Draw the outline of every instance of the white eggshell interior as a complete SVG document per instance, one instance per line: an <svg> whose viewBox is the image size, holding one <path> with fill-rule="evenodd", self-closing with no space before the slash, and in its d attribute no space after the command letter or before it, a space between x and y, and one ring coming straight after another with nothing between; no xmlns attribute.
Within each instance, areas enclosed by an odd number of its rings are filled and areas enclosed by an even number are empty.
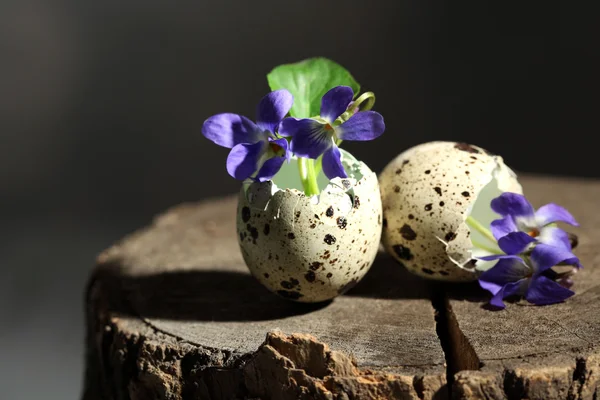
<svg viewBox="0 0 600 400"><path fill-rule="evenodd" d="M283 297L300 302L318 302L332 299L348 290L361 280L371 266L376 256L381 235L382 209L377 177L364 163L357 162L345 151L342 158L349 178L329 181L321 176L319 180L322 190L319 196L307 197L301 190L301 185L295 160L284 166L273 182L253 183L241 189L239 196L237 215L238 238L243 257L252 274L271 291Z"/></svg>
<svg viewBox="0 0 600 400"><path fill-rule="evenodd" d="M380 177L384 219L382 240L387 251L413 273L432 279L454 281L469 281L477 279L477 271L491 267L478 261L473 263L473 239L482 242L488 240L476 231L470 229L465 222L469 214L483 225L489 227L490 222L499 217L490 209L490 201L504 191L523 193L514 173L504 163L501 157L490 154L480 147L457 142L430 142L412 148L402 153L386 166Z"/></svg>

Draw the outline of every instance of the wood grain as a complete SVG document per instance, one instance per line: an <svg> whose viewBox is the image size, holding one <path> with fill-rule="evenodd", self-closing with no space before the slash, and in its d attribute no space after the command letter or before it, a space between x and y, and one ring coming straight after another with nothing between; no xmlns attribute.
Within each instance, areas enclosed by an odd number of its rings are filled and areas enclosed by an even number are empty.
<svg viewBox="0 0 600 400"><path fill-rule="evenodd" d="M522 303L509 305L506 311L494 312L484 306L488 296L475 285L443 285L413 276L382 252L369 273L354 289L331 302L315 305L297 304L273 296L250 276L240 254L235 235L235 200L231 198L178 206L158 217L146 228L132 234L102 253L89 284L86 307L88 330L85 399L409 399L567 399L598 399L600 364L598 345L600 334L600 282L598 242L600 235L600 217L594 206L600 204L600 182L530 177L521 180L529 198L537 205L553 201L569 208L581 222L577 252L586 268L576 277L577 296L560 305L536 308Z"/></svg>
<svg viewBox="0 0 600 400"><path fill-rule="evenodd" d="M411 275L382 252L367 277L353 291L328 303L313 305L293 303L271 294L249 274L240 254L235 235L235 199L229 199L179 206L158 217L150 227L133 234L100 255L95 275L90 284L88 309L89 323L89 362L87 399L101 392L100 398L149 398L240 398L251 397L274 398L344 398L351 395L372 398L440 398L446 397L444 355L437 336L429 282ZM306 362L299 362L290 352L313 354Z"/></svg>

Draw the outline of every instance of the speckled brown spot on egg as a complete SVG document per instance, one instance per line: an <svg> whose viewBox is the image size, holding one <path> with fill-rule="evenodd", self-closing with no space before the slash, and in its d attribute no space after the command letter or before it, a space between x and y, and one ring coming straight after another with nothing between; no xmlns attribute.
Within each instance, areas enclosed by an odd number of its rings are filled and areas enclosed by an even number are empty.
<svg viewBox="0 0 600 400"><path fill-rule="evenodd" d="M431 211L432 207L432 203L429 203L425 205L424 208L425 211Z"/></svg>
<svg viewBox="0 0 600 400"><path fill-rule="evenodd" d="M462 196L466 197L470 197L470 193L468 191L464 191L460 194L462 194Z"/></svg>
<svg viewBox="0 0 600 400"><path fill-rule="evenodd" d="M308 282L312 283L315 281L316 277L316 275L314 271L310 270L305 274L305 278Z"/></svg>
<svg viewBox="0 0 600 400"><path fill-rule="evenodd" d="M334 244L336 242L336 238L333 236L329 234L326 234L324 238L324 242L330 245Z"/></svg>
<svg viewBox="0 0 600 400"><path fill-rule="evenodd" d="M314 271L315 271L322 267L324 263L315 261L315 262L312 263L309 268Z"/></svg>
<svg viewBox="0 0 600 400"><path fill-rule="evenodd" d="M287 289L291 289L295 287L297 285L294 282L290 281L284 281L280 282L280 284L283 288ZM297 279L296 282L298 282Z"/></svg>
<svg viewBox="0 0 600 400"><path fill-rule="evenodd" d="M461 143L456 143L454 147L459 150L471 153L475 153L476 154L480 153L480 151L471 145L463 142L459 142Z"/></svg>
<svg viewBox="0 0 600 400"><path fill-rule="evenodd" d="M403 238L407 240L411 241L416 239L417 235L414 231L408 224L404 224L400 229L399 231Z"/></svg>
<svg viewBox="0 0 600 400"><path fill-rule="evenodd" d="M426 268L422 268L422 271L427 274L431 275L434 274L434 271L430 269Z"/></svg>
<svg viewBox="0 0 600 400"><path fill-rule="evenodd" d="M258 230L254 227L249 224L247 224L247 229L250 233L251 236L254 243L256 243L256 239L258 238Z"/></svg>
<svg viewBox="0 0 600 400"><path fill-rule="evenodd" d="M328 217L332 217L334 214L334 210L332 206L329 206L326 211L326 216Z"/></svg>
<svg viewBox="0 0 600 400"><path fill-rule="evenodd" d="M282 297L290 299L296 300L304 296L300 293L295 291L279 290L276 293Z"/></svg>
<svg viewBox="0 0 600 400"><path fill-rule="evenodd" d="M412 254L409 248L399 244L393 246L393 249L399 258L409 261L413 259L414 256Z"/></svg>
<svg viewBox="0 0 600 400"><path fill-rule="evenodd" d="M246 223L250 220L251 216L251 212L249 206L248 208L247 206L242 208L242 220Z"/></svg>
<svg viewBox="0 0 600 400"><path fill-rule="evenodd" d="M442 194L442 189L439 187L435 187L434 189L437 194L441 196Z"/></svg>
<svg viewBox="0 0 600 400"><path fill-rule="evenodd" d="M296 239L295 238L295 234L293 232L289 232L287 236L290 240Z"/></svg>
<svg viewBox="0 0 600 400"><path fill-rule="evenodd" d="M347 226L347 221L345 217L338 217L337 220L337 226L341 229L345 229Z"/></svg>

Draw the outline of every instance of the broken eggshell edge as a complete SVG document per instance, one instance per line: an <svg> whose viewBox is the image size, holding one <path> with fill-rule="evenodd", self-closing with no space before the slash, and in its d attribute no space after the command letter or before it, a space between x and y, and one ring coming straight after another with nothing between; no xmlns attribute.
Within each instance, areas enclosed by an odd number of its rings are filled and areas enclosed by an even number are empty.
<svg viewBox="0 0 600 400"><path fill-rule="evenodd" d="M490 201L505 191L523 193L513 171L505 165L501 157L489 153L482 148L464 143L448 142L430 142L413 147L400 154L385 167L379 178L381 188L384 219L382 241L387 252L414 274L430 279L460 282L476 280L481 270L479 261L473 262L473 244L471 239L484 240L478 232L470 229L465 220L471 214L484 226L489 227L491 221L500 217L491 210Z"/></svg>
<svg viewBox="0 0 600 400"><path fill-rule="evenodd" d="M284 298L300 302L319 302L331 299L347 291L359 282L370 268L377 254L381 236L382 208L377 176L364 163L356 161L344 151L342 158L349 176L345 179L335 178L328 183L318 196L307 197L303 192L295 188L279 189L274 181L254 182L242 188L239 194L237 213L238 242L245 262L253 276L270 291ZM293 176L298 176L295 159L283 168L292 171Z"/></svg>

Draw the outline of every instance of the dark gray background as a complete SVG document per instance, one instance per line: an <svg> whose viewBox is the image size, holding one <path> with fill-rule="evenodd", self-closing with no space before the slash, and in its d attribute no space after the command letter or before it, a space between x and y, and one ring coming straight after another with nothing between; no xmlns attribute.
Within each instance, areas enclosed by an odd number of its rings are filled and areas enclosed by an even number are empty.
<svg viewBox="0 0 600 400"><path fill-rule="evenodd" d="M127 0L52 2L36 1L4 1L0 5L0 185L2 235L0 258L0 399L37 399L41 390L47 399L77 398L81 383L83 344L82 300L85 280L97 252L150 219L153 214L179 202L232 193L239 185L224 170L227 149L217 148L200 135L202 120L217 112L230 111L253 116L256 103L268 90L264 76L275 65L318 55L332 58L349 69L364 88L377 93L376 109L386 118L387 132L375 142L345 147L378 171L395 155L416 143L442 139L472 142L502 155L515 170L566 175L600 176L595 138L599 131L599 56L597 15L580 4L562 2L560 9L547 3L520 2L444 1L199 1L182 2Z"/></svg>

